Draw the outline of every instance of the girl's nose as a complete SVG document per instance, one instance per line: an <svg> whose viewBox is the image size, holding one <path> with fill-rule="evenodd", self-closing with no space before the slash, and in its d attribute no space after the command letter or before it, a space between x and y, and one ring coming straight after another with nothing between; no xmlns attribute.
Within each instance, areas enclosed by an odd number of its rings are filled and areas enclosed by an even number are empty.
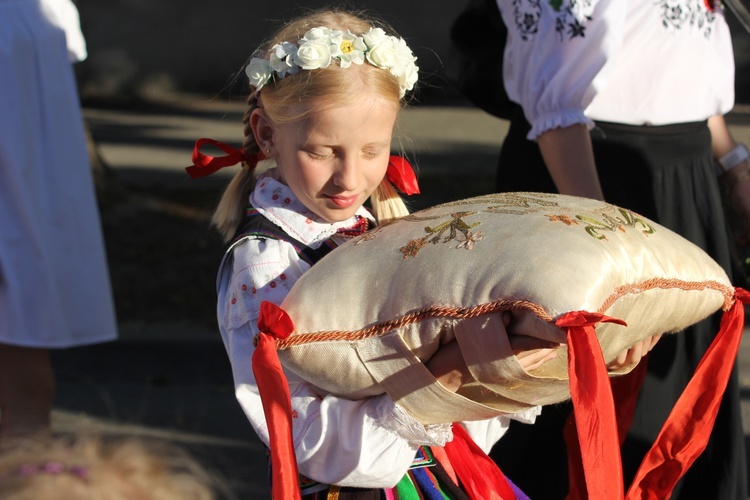
<svg viewBox="0 0 750 500"><path fill-rule="evenodd" d="M359 186L359 167L356 159L342 158L338 163L333 178L334 184L346 191L353 191Z"/></svg>

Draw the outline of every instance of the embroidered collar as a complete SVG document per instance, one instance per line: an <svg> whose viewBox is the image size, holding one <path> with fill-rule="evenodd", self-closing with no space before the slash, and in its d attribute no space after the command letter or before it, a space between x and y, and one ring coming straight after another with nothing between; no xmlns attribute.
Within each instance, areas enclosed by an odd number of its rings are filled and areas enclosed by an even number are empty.
<svg viewBox="0 0 750 500"><path fill-rule="evenodd" d="M298 200L289 187L276 180L266 172L257 181L256 186L250 197L250 202L260 213L300 242L313 248L317 248L325 240L334 235L341 229L354 229L360 224L361 218L366 218L371 222L371 226L375 226L375 221L371 213L365 207L360 207L352 218L344 221L331 223L324 220L309 210Z"/></svg>

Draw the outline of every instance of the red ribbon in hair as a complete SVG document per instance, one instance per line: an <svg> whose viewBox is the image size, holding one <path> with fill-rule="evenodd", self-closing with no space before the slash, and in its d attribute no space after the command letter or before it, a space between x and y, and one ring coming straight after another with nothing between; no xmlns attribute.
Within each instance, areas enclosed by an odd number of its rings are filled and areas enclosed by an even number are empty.
<svg viewBox="0 0 750 500"><path fill-rule="evenodd" d="M242 151L216 140L205 138L201 138L196 141L193 151L192 156L193 165L186 167L187 173L193 178L198 178L207 176L214 173L222 168L243 163L253 169L260 160L265 159L265 155L261 152L253 155L247 155ZM200 152L200 147L206 144L211 144L224 151L228 155L217 157L207 155Z"/></svg>
<svg viewBox="0 0 750 500"><path fill-rule="evenodd" d="M260 332L257 338L257 344L252 356L252 368L261 398L269 434L272 475L272 499L277 500L299 500L301 496L296 458L292 434L292 410L290 393L287 380L280 363L276 347L276 339L285 339L293 332L293 322L286 312L272 302L262 301L258 325Z"/></svg>
<svg viewBox="0 0 750 500"><path fill-rule="evenodd" d="M418 184L414 170L407 160L399 156L393 155L390 156L386 174L387 179L400 191L408 195L419 194L420 192Z"/></svg>

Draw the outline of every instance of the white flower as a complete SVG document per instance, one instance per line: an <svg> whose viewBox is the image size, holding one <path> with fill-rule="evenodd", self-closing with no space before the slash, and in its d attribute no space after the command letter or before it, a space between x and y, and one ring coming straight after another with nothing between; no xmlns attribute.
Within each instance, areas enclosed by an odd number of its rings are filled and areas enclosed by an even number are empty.
<svg viewBox="0 0 750 500"><path fill-rule="evenodd" d="M360 65L364 63L365 59L365 53L367 46L363 38L353 34L348 30L345 32L339 32L331 37L331 44L332 56L339 60L341 67L348 68L352 63Z"/></svg>
<svg viewBox="0 0 750 500"><path fill-rule="evenodd" d="M294 62L294 56L299 48L295 45L288 42L283 42L280 44L276 44L272 49L270 55L270 65L277 74L278 78L283 78L288 74L292 74L296 73L298 69Z"/></svg>
<svg viewBox="0 0 750 500"><path fill-rule="evenodd" d="M296 44L285 42L274 45L269 53L268 60L256 58L252 59L246 70L250 83L258 90L268 83L274 74L281 79L300 70L312 70L325 68L335 61L343 68L347 68L354 64L361 65L366 61L379 68L388 70L398 80L400 88L400 97L413 88L418 78L418 68L415 63L416 58L403 39L388 35L380 28L371 28L361 37L348 31L334 30L324 27L310 29Z"/></svg>
<svg viewBox="0 0 750 500"><path fill-rule="evenodd" d="M245 72L249 79L250 84L258 90L265 86L272 76L273 69L269 60L257 58L253 58L246 67Z"/></svg>
<svg viewBox="0 0 750 500"><path fill-rule="evenodd" d="M309 30L303 37L299 42L301 44L306 41L321 40L325 41L329 40L334 32L330 29L326 27L318 27Z"/></svg>
<svg viewBox="0 0 750 500"><path fill-rule="evenodd" d="M363 35L363 38L368 47L371 49L377 45L383 40L389 37L382 28L371 28L368 32Z"/></svg>
<svg viewBox="0 0 750 500"><path fill-rule="evenodd" d="M398 62L398 53L394 45L393 40L387 39L382 41L368 51L366 56L368 61L375 66L385 69L389 69L395 67Z"/></svg>
<svg viewBox="0 0 750 500"><path fill-rule="evenodd" d="M299 46L293 60L301 69L308 70L323 68L327 67L331 62L331 57L330 38L316 38L312 39L304 39L300 40Z"/></svg>

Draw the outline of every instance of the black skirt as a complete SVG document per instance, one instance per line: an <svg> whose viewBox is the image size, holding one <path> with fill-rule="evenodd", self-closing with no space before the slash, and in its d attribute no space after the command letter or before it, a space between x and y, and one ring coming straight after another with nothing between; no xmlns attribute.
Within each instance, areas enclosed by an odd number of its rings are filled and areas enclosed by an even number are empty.
<svg viewBox="0 0 750 500"><path fill-rule="evenodd" d="M705 122L659 126L633 126L599 122L591 133L598 172L606 201L641 214L674 231L701 247L722 266L737 285L747 287L734 255L715 166L712 158L710 133ZM622 450L625 482L627 487L673 406L719 328L720 313L676 335L664 336L649 356L647 377L639 395L633 422ZM546 407L533 426L513 424L511 429L490 453L502 470L533 499L563 499L567 490L567 458L561 429L571 410L570 403ZM747 499L747 475L744 436L741 419L739 386L736 366L727 386L708 446L674 490L673 499ZM499 191L557 192L536 144L525 139L530 126L519 116L513 119L499 159L497 186Z"/></svg>

